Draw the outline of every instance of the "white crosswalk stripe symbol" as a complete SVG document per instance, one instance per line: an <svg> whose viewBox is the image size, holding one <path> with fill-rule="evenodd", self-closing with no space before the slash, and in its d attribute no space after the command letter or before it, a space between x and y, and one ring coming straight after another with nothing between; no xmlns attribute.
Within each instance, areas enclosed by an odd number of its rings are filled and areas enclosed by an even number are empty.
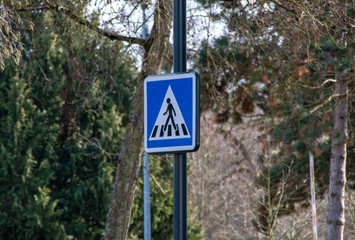
<svg viewBox="0 0 355 240"><path fill-rule="evenodd" d="M190 136L189 132L178 104L171 88L169 85L161 107L155 123L150 135L149 140L159 140L172 139L189 138Z"/></svg>

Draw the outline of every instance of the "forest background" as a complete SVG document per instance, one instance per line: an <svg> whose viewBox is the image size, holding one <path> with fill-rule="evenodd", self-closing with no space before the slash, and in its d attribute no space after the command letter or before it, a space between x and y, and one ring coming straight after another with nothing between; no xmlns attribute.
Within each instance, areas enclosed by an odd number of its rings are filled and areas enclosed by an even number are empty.
<svg viewBox="0 0 355 240"><path fill-rule="evenodd" d="M353 239L355 234L354 163L350 160L355 159L354 129L355 3L351 1L228 1L188 1L188 68L201 74L201 149L189 156L189 208L188 231L189 239L312 239L312 221L310 203L309 151L314 154L318 221L318 237L330 239ZM172 24L172 0L140 1L39 0L1 1L0 5L1 44L0 55L0 234L2 239L143 239L142 177L141 168L143 123L142 80L148 75L172 72L171 28ZM152 239L172 239L172 156L151 156L152 196ZM141 37L144 7L149 31L147 39ZM332 208L338 203L339 215Z"/></svg>

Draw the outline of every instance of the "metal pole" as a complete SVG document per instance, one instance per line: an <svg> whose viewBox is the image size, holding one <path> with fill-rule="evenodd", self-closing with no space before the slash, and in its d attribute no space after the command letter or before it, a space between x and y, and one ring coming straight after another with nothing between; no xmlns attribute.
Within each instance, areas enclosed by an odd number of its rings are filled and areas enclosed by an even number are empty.
<svg viewBox="0 0 355 240"><path fill-rule="evenodd" d="M151 238L151 224L150 193L150 179L148 171L149 171L149 155L145 153L144 157L143 166L143 185L144 191L143 189L144 201L144 240L150 240ZM142 35L142 39L146 39L147 35L146 16L145 11L147 6L144 2L142 5L143 16Z"/></svg>
<svg viewBox="0 0 355 240"><path fill-rule="evenodd" d="M174 73L185 72L186 72L186 0L174 0L173 26L173 46L174 50L173 53L173 57Z"/></svg>
<svg viewBox="0 0 355 240"><path fill-rule="evenodd" d="M178 154L174 154L174 240L186 240L187 238L187 190L186 186L187 174L187 160L186 153L182 153Z"/></svg>
<svg viewBox="0 0 355 240"><path fill-rule="evenodd" d="M151 238L151 223L150 204L150 185L149 172L148 174L149 168L149 155L145 153L144 157L143 166L143 174L144 188L143 192L144 196L144 240L150 240Z"/></svg>
<svg viewBox="0 0 355 240"><path fill-rule="evenodd" d="M187 179L187 158L186 153L179 153L174 155L174 240L187 240L187 190L186 185ZM174 73L186 72L186 0L174 0L173 19L173 42L174 48L173 57Z"/></svg>

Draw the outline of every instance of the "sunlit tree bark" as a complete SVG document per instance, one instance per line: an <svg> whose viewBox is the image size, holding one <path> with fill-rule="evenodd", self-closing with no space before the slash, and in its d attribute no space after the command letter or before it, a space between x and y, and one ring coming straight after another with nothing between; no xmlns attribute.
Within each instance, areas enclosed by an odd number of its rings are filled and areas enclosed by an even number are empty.
<svg viewBox="0 0 355 240"><path fill-rule="evenodd" d="M130 114L124 141L120 153L120 158L117 169L106 226L104 239L109 240L114 239L118 239L122 240L127 238L131 211L133 203L133 198L139 172L139 167L141 163L141 157L143 133L143 123L144 119L143 110L143 80L146 76L160 73L163 56L165 50L169 39L172 19L172 0L161 0L157 2L154 20L154 25L150 37L145 45L145 55L143 63L141 78L139 82L132 102L132 106Z"/></svg>
<svg viewBox="0 0 355 240"><path fill-rule="evenodd" d="M334 113L334 130L332 138L331 156L330 163L330 175L328 199L327 233L326 240L339 240L343 239L343 234L345 222L345 207L344 202L346 178L346 159L347 143L346 145L347 133L348 107L347 90L348 89L346 81L342 81L341 77L338 77L335 87L335 94L339 94L340 96L335 106Z"/></svg>

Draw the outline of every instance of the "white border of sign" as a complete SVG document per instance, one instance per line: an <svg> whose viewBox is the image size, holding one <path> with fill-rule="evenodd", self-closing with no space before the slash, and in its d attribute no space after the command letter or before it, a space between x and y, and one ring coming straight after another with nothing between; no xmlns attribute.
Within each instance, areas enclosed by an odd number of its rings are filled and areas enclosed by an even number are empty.
<svg viewBox="0 0 355 240"><path fill-rule="evenodd" d="M199 90L200 92L199 74L196 72L190 72L186 73L180 73L170 74L154 75L148 76L144 81L144 149L146 153L152 154L165 153L188 152L197 151L199 147L200 141L200 122L199 115L200 117L199 100ZM147 145L149 136L147 136L148 132L147 127L147 83L154 81L177 80L183 78L192 78L193 83L192 92L193 100L192 131L192 145L177 146L167 147L151 148L147 148Z"/></svg>

